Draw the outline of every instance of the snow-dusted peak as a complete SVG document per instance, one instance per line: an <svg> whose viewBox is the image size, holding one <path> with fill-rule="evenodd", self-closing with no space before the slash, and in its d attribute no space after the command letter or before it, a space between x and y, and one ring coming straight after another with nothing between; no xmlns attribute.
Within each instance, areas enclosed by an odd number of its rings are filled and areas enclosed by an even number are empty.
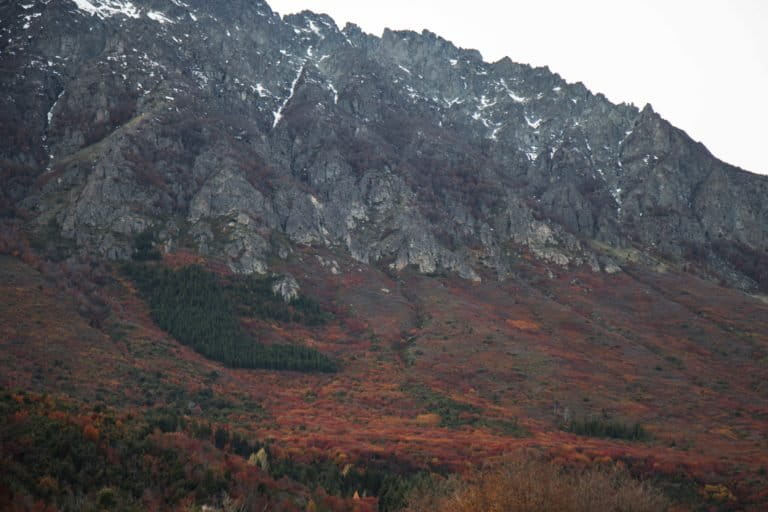
<svg viewBox="0 0 768 512"><path fill-rule="evenodd" d="M143 16L161 24L174 23L165 13L155 10L141 9L129 0L72 0L79 10L91 16L96 16L103 19L119 16L124 16L130 18L137 19ZM188 8L188 5L178 0L171 0L176 7Z"/></svg>
<svg viewBox="0 0 768 512"><path fill-rule="evenodd" d="M121 15L132 18L140 18L140 11L133 3L127 0L72 0L80 10L89 14L97 16L103 19L114 16Z"/></svg>

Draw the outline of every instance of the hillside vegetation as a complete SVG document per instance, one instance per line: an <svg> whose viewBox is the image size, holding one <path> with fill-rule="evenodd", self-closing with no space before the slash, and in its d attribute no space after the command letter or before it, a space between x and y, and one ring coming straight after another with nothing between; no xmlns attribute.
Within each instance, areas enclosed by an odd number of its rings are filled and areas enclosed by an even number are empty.
<svg viewBox="0 0 768 512"><path fill-rule="evenodd" d="M334 372L337 365L329 358L316 350L298 344L261 344L244 330L239 322L237 314L241 308L247 313L269 318L307 320L315 324L322 317L319 309L306 299L294 301L292 307L287 306L272 294L268 282L263 284L251 277L236 278L228 287L223 286L215 275L195 265L174 270L159 265L135 264L126 265L126 272L133 280L147 301L155 322L181 342L190 346L206 357L236 368L261 368L281 370Z"/></svg>
<svg viewBox="0 0 768 512"><path fill-rule="evenodd" d="M450 479L429 487L425 486L414 489L408 499L407 512L547 512L551 511L568 512L662 512L669 509L671 503L660 491L649 484L634 479L624 470L612 467L582 469L558 467L529 453L504 462L497 467L473 473L462 479Z"/></svg>
<svg viewBox="0 0 768 512"><path fill-rule="evenodd" d="M589 506L611 506L606 481L638 503L671 503L672 510L761 510L766 502L768 456L764 450L767 305L756 299L673 270L661 274L635 267L613 277L582 270L550 276L547 267L525 257L516 263L523 276L503 283L473 283L451 276L384 272L338 256L339 275L322 270L329 253L308 249L285 262L280 272L298 276L306 305L274 297L269 279L243 280L186 251L136 263L133 269L80 259L52 260L25 244L21 232L8 232L2 246L13 255L0 256L0 384L4 389L0 433L4 458L0 508L12 510L102 510L110 502L119 510L193 510L204 505L262 510L268 501L277 510L401 510L408 506L445 510L511 504L519 497L492 490L532 486L542 503L561 503L573 488L591 488ZM228 365L193 344L206 337L188 339L155 316L153 296L162 297L163 316L187 315L187 322L203 333L213 319L236 340L265 346L298 344L334 361L336 371L289 371ZM536 465L512 471L496 459L534 449ZM519 475L538 471L535 481L501 483ZM321 316L319 321L304 319L304 311Z"/></svg>

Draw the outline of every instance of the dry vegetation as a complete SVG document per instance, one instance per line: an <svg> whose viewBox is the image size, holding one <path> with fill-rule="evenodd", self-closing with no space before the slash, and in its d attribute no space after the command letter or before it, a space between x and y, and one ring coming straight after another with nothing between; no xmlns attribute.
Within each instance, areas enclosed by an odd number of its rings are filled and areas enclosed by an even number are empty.
<svg viewBox="0 0 768 512"><path fill-rule="evenodd" d="M636 476L660 482L659 487L672 493L673 501L724 510L763 510L768 500L768 405L768 305L747 295L672 270L662 274L628 266L625 273L609 276L576 269L550 277L546 268L522 255L518 260L519 278L473 284L451 276L422 276L407 270L396 275L363 266L338 254L307 248L274 269L296 275L304 292L333 314L333 320L319 326L264 318L242 318L242 327L267 344L295 340L340 361L340 371L331 375L227 368L196 353L159 329L131 281L109 267L92 274L93 266L68 260L53 264L28 245L16 229L0 230L0 317L0 385L6 389L65 395L70 400L141 416L156 411L171 411L185 421L207 421L216 429L247 431L254 440L268 441L273 456L309 465L320 460L328 474L379 467L404 473L421 470L470 475L447 496L425 494L447 506L448 498L483 494L504 476L503 470L470 473L493 457L535 447L554 465L537 467L538 475L556 476L564 494L579 482L613 482L614 474L590 473L589 468L623 464ZM587 419L599 419L601 425L642 425L649 436L593 437L600 429L572 428ZM185 251L165 258L163 263L175 269L195 262L219 273L219 266ZM336 259L341 274L333 276L324 265ZM627 480L626 492L650 491ZM559 473L559 467L582 467L584 472ZM312 466L291 466L299 474Z"/></svg>
<svg viewBox="0 0 768 512"><path fill-rule="evenodd" d="M484 470L471 473L463 479L452 478L433 485L416 488L409 497L408 512L593 512L659 512L669 509L670 503L661 492L648 484L632 478L626 470L615 466L587 468L565 468L535 457L521 455Z"/></svg>

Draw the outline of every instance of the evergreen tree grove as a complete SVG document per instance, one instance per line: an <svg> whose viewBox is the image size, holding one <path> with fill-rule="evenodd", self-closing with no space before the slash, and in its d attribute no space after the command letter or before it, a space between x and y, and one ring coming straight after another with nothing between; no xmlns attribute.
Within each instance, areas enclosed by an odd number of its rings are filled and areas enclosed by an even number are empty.
<svg viewBox="0 0 768 512"><path fill-rule="evenodd" d="M236 312L238 308L233 298L237 296L219 283L215 275L195 265L173 270L156 265L132 263L126 266L126 270L149 305L153 319L157 324L181 342L208 358L221 362L230 367L319 372L332 372L337 370L335 362L317 350L299 345L283 344L261 344L241 328ZM280 312L289 318L288 313Z"/></svg>

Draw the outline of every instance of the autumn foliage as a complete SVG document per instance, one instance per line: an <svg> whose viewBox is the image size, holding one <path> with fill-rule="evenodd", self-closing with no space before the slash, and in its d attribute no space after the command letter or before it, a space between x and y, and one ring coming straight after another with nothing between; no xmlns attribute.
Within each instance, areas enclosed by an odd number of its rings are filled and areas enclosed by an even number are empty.
<svg viewBox="0 0 768 512"><path fill-rule="evenodd" d="M206 503L223 510L225 491L230 505L262 510L269 495L296 498L292 510L400 509L410 494L412 510L463 510L451 499L459 497L481 509L489 495L502 509L514 501L496 488L530 485L546 485L556 499L589 484L594 506L613 506L597 499L609 483L638 504L650 489L607 467L621 466L663 489L680 509L765 510L768 459L763 440L767 422L768 305L753 297L672 271L657 273L630 267L612 277L579 269L554 274L524 254L514 260L521 279L472 283L447 275L424 276L407 269L397 273L364 265L323 248L304 248L274 269L295 276L312 303L266 304L259 289L269 290L267 278L251 287L199 255L181 251L142 266L171 269L180 277L191 264L215 274L218 294L233 306L235 330L268 347L290 342L326 355L339 363L337 373L299 372L227 367L159 325L148 294L116 266L77 258L51 259L39 243L26 244L24 230L5 229L0 236L0 346L0 386L11 392L3 448L11 456L3 474L13 476L18 511L64 504L68 498L135 504L142 510L172 510ZM479 471L490 459L529 448L549 459L528 482L499 466ZM70 400L69 408L37 409L31 393L46 393ZM262 448L269 454L267 469L247 464ZM319 311L327 314L324 321L309 321ZM30 432L36 433L37 445L28 443ZM332 259L340 274L327 271Z"/></svg>
<svg viewBox="0 0 768 512"><path fill-rule="evenodd" d="M662 493L646 483L633 479L627 471L613 466L578 469L557 466L547 461L522 455L485 470L472 473L462 480L456 479L448 480L430 488L417 488L410 496L407 510L411 512L553 512L657 512L669 509L669 503Z"/></svg>

